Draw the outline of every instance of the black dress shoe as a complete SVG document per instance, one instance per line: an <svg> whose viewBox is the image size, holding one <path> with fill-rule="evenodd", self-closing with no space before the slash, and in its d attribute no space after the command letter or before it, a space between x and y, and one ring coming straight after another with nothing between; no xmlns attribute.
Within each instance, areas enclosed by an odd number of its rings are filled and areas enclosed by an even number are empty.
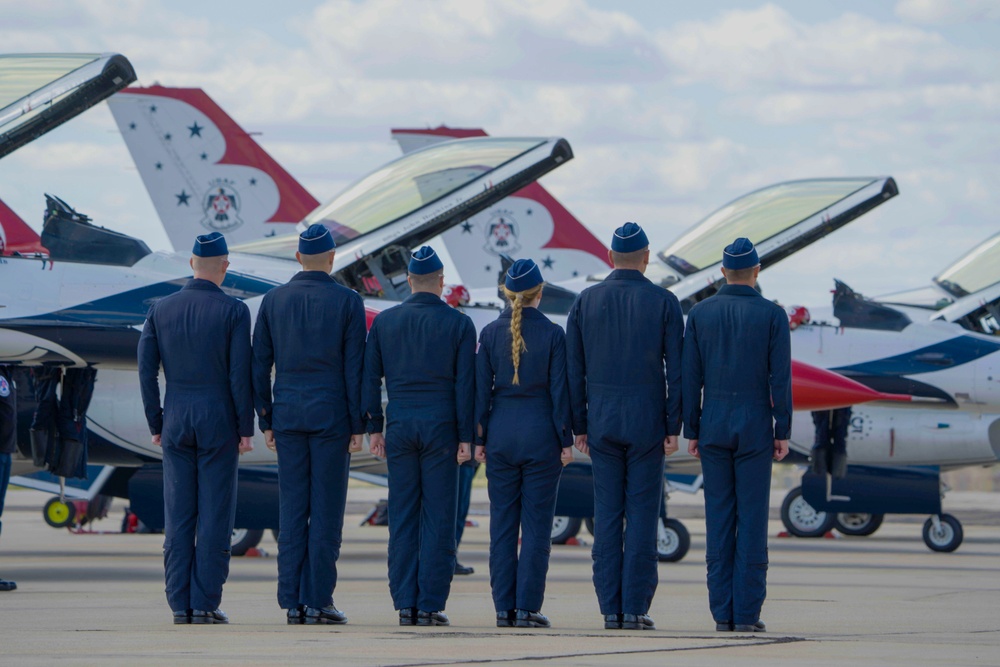
<svg viewBox="0 0 1000 667"><path fill-rule="evenodd" d="M766 632L766 626L762 621L758 620L755 624L734 624L732 629L736 632Z"/></svg>
<svg viewBox="0 0 1000 667"><path fill-rule="evenodd" d="M523 610L516 610L516 618L515 623L516 627L529 628L550 628L551 624L548 618L539 612L534 612Z"/></svg>
<svg viewBox="0 0 1000 667"><path fill-rule="evenodd" d="M497 627L514 627L516 618L516 613L514 609L496 612L497 623Z"/></svg>
<svg viewBox="0 0 1000 667"><path fill-rule="evenodd" d="M287 610L287 624L294 625L303 624L305 619L302 607L296 607Z"/></svg>
<svg viewBox="0 0 1000 667"><path fill-rule="evenodd" d="M647 614L622 614L622 629L645 630L655 630L655 623Z"/></svg>
<svg viewBox="0 0 1000 667"><path fill-rule="evenodd" d="M173 612L173 624L191 624L191 610L182 610Z"/></svg>
<svg viewBox="0 0 1000 667"><path fill-rule="evenodd" d="M733 623L729 621L722 622L716 622L716 631L720 632L724 632L733 631Z"/></svg>
<svg viewBox="0 0 1000 667"><path fill-rule="evenodd" d="M228 616L222 610L217 609L213 611L192 610L190 624L229 624Z"/></svg>
<svg viewBox="0 0 1000 667"><path fill-rule="evenodd" d="M474 568L470 566L465 566L460 563L456 561L454 572L455 575L470 575L474 573Z"/></svg>
<svg viewBox="0 0 1000 667"><path fill-rule="evenodd" d="M304 624L314 625L315 624L346 624L348 620L345 614L337 610L335 606L331 605L323 608L304 607L303 612L304 620Z"/></svg>
<svg viewBox="0 0 1000 667"><path fill-rule="evenodd" d="M402 626L407 626L416 625L417 619L417 608L404 608L399 610L399 624Z"/></svg>
<svg viewBox="0 0 1000 667"><path fill-rule="evenodd" d="M605 629L622 629L622 614L608 614L604 616Z"/></svg>
<svg viewBox="0 0 1000 667"><path fill-rule="evenodd" d="M16 582L4 580L0 579L0 591L13 591L17 589L17 585Z"/></svg>
<svg viewBox="0 0 1000 667"><path fill-rule="evenodd" d="M419 610L417 616L416 625L421 626L449 626L450 622L446 614L440 611L429 611Z"/></svg>

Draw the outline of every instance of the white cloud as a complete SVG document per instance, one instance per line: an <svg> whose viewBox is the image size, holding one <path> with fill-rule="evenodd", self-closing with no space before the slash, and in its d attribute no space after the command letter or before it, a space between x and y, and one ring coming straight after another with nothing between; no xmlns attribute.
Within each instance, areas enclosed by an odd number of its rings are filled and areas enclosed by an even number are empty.
<svg viewBox="0 0 1000 667"><path fill-rule="evenodd" d="M896 3L895 10L896 15L905 20L923 24L935 24L962 23L1000 20L1000 5L994 0L900 0Z"/></svg>

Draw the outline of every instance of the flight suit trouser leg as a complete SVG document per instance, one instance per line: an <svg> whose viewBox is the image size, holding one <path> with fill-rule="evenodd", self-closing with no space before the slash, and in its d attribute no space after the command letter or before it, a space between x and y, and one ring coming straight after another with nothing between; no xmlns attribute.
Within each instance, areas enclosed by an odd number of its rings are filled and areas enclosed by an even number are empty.
<svg viewBox="0 0 1000 667"><path fill-rule="evenodd" d="M626 449L626 466L624 559L622 571L622 613L641 615L648 612L658 584L658 562L657 543L659 515L662 504L664 479L663 470L663 451L662 438L649 445L639 446L630 445Z"/></svg>
<svg viewBox="0 0 1000 667"><path fill-rule="evenodd" d="M748 428L741 435L739 447L734 458L735 488L737 511L733 579L733 623L738 624L752 624L758 621L766 593L766 576L768 567L767 530L773 450L773 436L770 413L761 415L754 428Z"/></svg>
<svg viewBox="0 0 1000 667"><path fill-rule="evenodd" d="M601 613L605 615L622 613L622 592L623 540L626 488L626 446L599 438L588 437L593 472L595 505L594 510L595 536L592 550L593 566L593 579Z"/></svg>
<svg viewBox="0 0 1000 667"><path fill-rule="evenodd" d="M194 561L196 532L198 524L198 479L196 449L193 440L179 438L165 430L162 440L164 497L165 537L163 546L166 596L171 610L175 612L191 609L191 576Z"/></svg>
<svg viewBox="0 0 1000 667"><path fill-rule="evenodd" d="M221 603L223 586L228 577L231 552L231 538L234 525L237 493L237 469L239 453L237 442L222 440L222 444L208 448L199 446L197 453L197 485L198 519L194 566L191 576L191 608L209 611L218 609ZM217 438L212 444L220 442Z"/></svg>
<svg viewBox="0 0 1000 667"><path fill-rule="evenodd" d="M516 608L517 571L518 567L518 536L521 512L521 468L509 461L505 452L496 447L487 447L487 466L488 492L490 500L490 548L489 553L490 581L495 608L498 613Z"/></svg>
<svg viewBox="0 0 1000 667"><path fill-rule="evenodd" d="M308 537L310 510L310 451L307 434L276 431L274 433L278 459L279 503L278 570L277 600L281 609L294 609L303 604L302 595L303 572L307 559Z"/></svg>
<svg viewBox="0 0 1000 667"><path fill-rule="evenodd" d="M538 456L521 467L521 486L520 521L522 537L520 553L517 560L516 609L539 612L543 603L546 579L551 549L551 534L559 479L561 475L562 464L549 446L545 448L549 456Z"/></svg>
<svg viewBox="0 0 1000 667"><path fill-rule="evenodd" d="M401 426L389 424L386 435L386 450L388 473L388 514L389 520L388 573L390 591L396 610L416 607L418 594L417 580L420 539L421 497L419 452L416 438Z"/></svg>
<svg viewBox="0 0 1000 667"><path fill-rule="evenodd" d="M421 515L420 520L420 552L418 576L418 609L426 611L440 611L445 609L455 568L456 556L455 524L456 520L458 473L457 453L458 449L457 431L454 424L436 424L427 428L421 439L425 443L420 452Z"/></svg>
<svg viewBox="0 0 1000 667"><path fill-rule="evenodd" d="M322 608L333 604L333 593L337 579L337 562L341 549L350 460L349 445L351 435L333 436L310 435L309 440L310 457L312 463L309 473L310 507L307 562L303 572L300 599L302 604L315 608Z"/></svg>
<svg viewBox="0 0 1000 667"><path fill-rule="evenodd" d="M710 610L716 623L733 623L733 596L737 509L734 449L728 446L711 444L701 441L699 448L704 484L703 488L706 516L706 546L707 580Z"/></svg>
<svg viewBox="0 0 1000 667"><path fill-rule="evenodd" d="M2 518L4 508L6 492L8 487L12 465L12 455L7 453L0 453L0 518ZM0 521L0 534L2 534L2 521Z"/></svg>
<svg viewBox="0 0 1000 667"><path fill-rule="evenodd" d="M478 468L470 465L459 465L458 482L458 501L456 513L456 546L460 544L464 531L467 517L471 501L471 492L474 478L477 472Z"/></svg>

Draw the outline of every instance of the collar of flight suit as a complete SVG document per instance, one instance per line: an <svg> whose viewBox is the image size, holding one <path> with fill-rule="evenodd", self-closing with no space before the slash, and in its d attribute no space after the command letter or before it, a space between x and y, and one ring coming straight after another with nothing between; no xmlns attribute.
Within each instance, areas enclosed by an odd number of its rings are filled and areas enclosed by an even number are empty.
<svg viewBox="0 0 1000 667"><path fill-rule="evenodd" d="M428 292L417 292L410 295L403 303L426 304L448 306L440 297Z"/></svg>
<svg viewBox="0 0 1000 667"><path fill-rule="evenodd" d="M618 269L616 268L609 273L605 280L622 280L651 282L641 271L630 269Z"/></svg>
<svg viewBox="0 0 1000 667"><path fill-rule="evenodd" d="M213 282L208 280L195 278L191 278L188 282L182 289L196 289L222 292L221 288Z"/></svg>
<svg viewBox="0 0 1000 667"><path fill-rule="evenodd" d="M522 307L522 316L531 319L549 319L535 307ZM512 315L512 309L508 306L500 314L499 318L503 318L510 319Z"/></svg>
<svg viewBox="0 0 1000 667"><path fill-rule="evenodd" d="M721 287L718 292L719 295L744 296L748 296L761 297L760 293L752 287L745 285L728 285L728 284Z"/></svg>
<svg viewBox="0 0 1000 667"><path fill-rule="evenodd" d="M290 279L291 281L302 280L309 280L325 282L335 282L331 275L321 270L301 270Z"/></svg>

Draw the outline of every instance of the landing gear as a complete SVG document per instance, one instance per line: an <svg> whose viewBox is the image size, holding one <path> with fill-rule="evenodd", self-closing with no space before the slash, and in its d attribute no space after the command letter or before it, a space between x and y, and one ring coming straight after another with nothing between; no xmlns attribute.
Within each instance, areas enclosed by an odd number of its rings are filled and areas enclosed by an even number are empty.
<svg viewBox="0 0 1000 667"><path fill-rule="evenodd" d="M582 519L578 517L556 516L553 520L552 529L550 538L552 544L564 544L571 538L575 537L579 532L582 525Z"/></svg>
<svg viewBox="0 0 1000 667"><path fill-rule="evenodd" d="M74 504L58 497L52 497L45 505L43 509L43 517L47 524L55 528L61 528L73 525L76 515L76 508Z"/></svg>
<svg viewBox="0 0 1000 667"><path fill-rule="evenodd" d="M853 536L868 536L876 532L882 524L885 514L857 513L838 513L835 518L834 526L841 534Z"/></svg>
<svg viewBox="0 0 1000 667"><path fill-rule="evenodd" d="M801 487L796 487L787 494L782 504L781 511L781 519L788 532L798 537L823 537L834 525L836 518L833 514L816 510L804 499Z"/></svg>
<svg viewBox="0 0 1000 667"><path fill-rule="evenodd" d="M956 518L948 514L942 514L929 517L923 527L923 540L929 549L939 552L953 552L961 545L964 536L961 524Z"/></svg>
<svg viewBox="0 0 1000 667"><path fill-rule="evenodd" d="M669 518L665 519L661 518L658 524L657 546L658 558L659 562L678 562L684 558L690 547L690 535L685 526L678 520Z"/></svg>
<svg viewBox="0 0 1000 667"><path fill-rule="evenodd" d="M255 529L235 528L232 533L231 540L231 554L234 556L242 556L246 554L249 549L257 546L263 537L264 530Z"/></svg>

